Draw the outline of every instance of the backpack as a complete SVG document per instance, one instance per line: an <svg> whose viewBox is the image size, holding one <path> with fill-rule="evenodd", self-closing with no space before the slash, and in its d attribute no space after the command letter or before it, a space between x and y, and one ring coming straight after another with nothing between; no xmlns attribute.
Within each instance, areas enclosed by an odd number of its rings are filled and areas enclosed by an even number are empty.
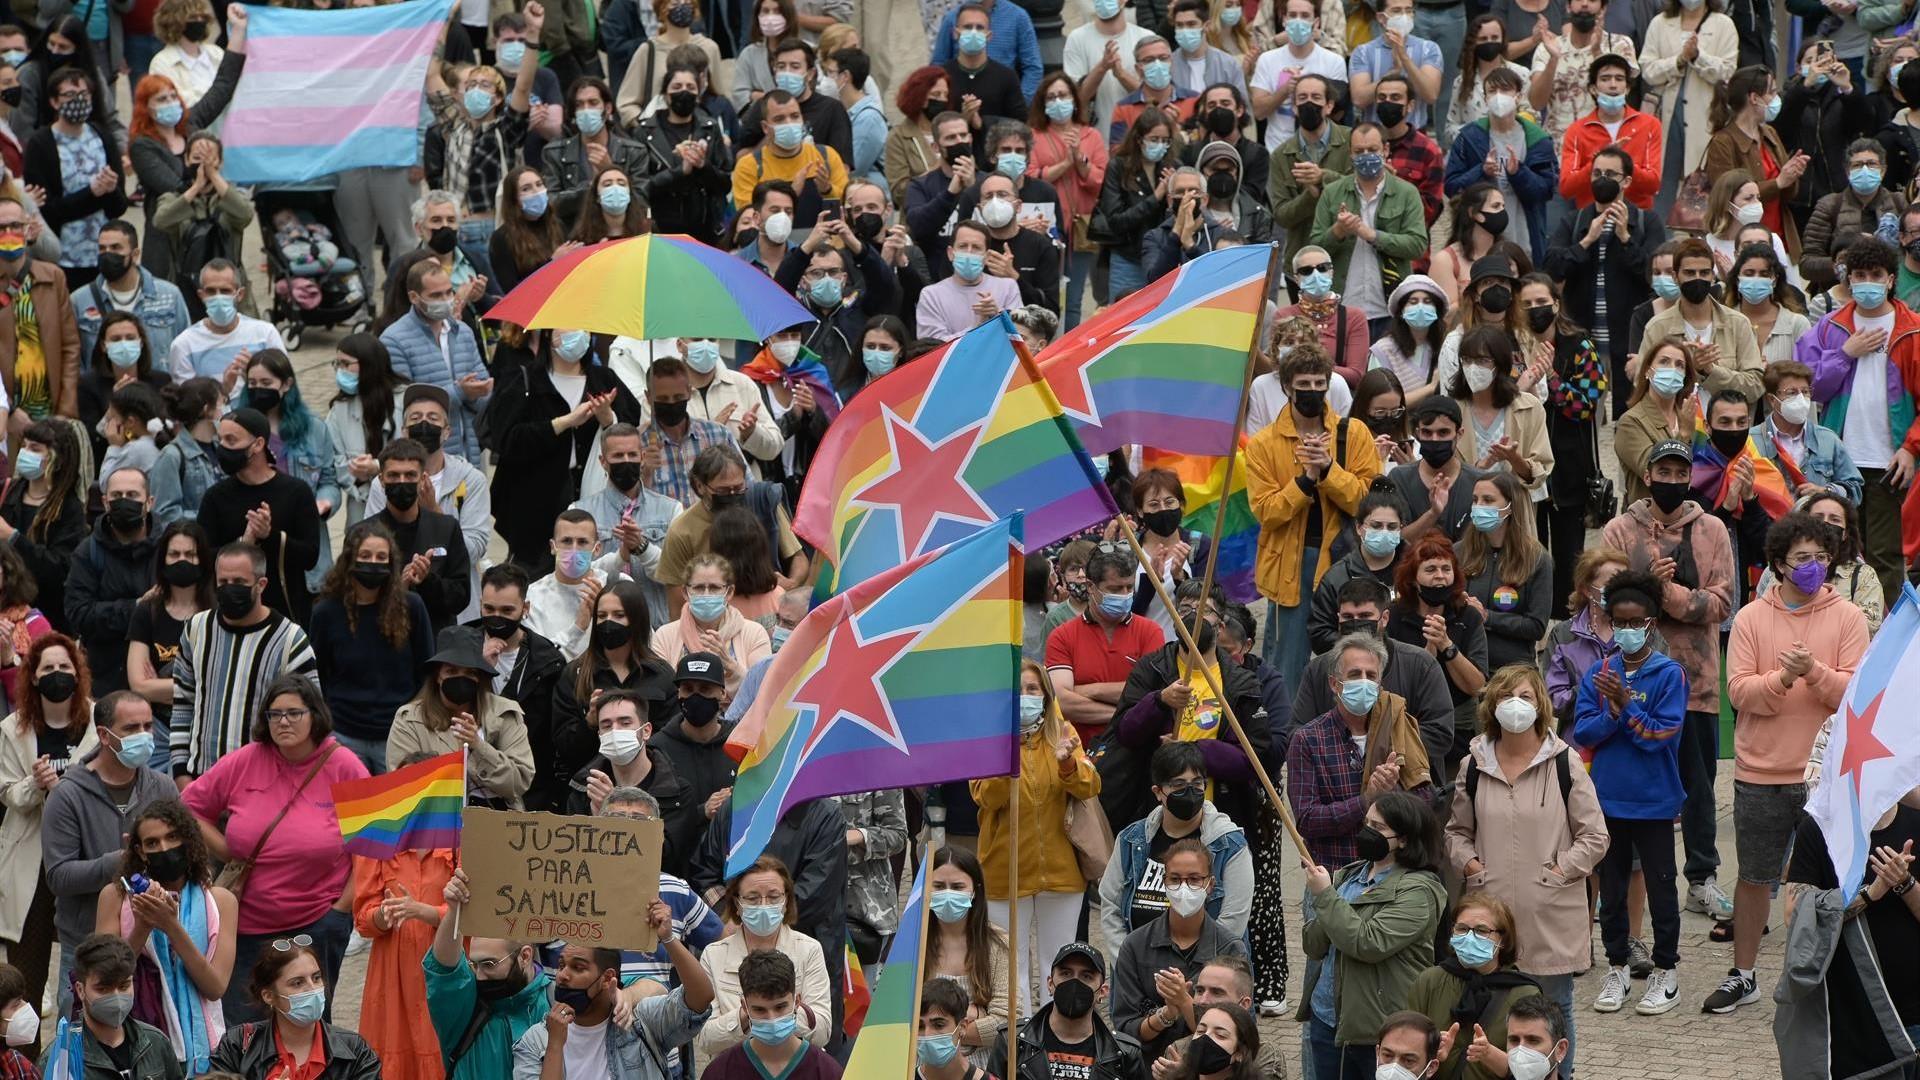
<svg viewBox="0 0 1920 1080"><path fill-rule="evenodd" d="M232 234L218 219L217 215L190 221L177 246L175 283L186 295L197 296L199 270L214 259L224 259L242 266L241 256Z"/></svg>
<svg viewBox="0 0 1920 1080"><path fill-rule="evenodd" d="M1555 757L1555 763L1563 805L1568 801L1572 785L1571 747L1561 749ZM1466 759L1467 764L1464 780L1464 785L1470 801L1476 800L1481 772L1474 757L1470 753Z"/></svg>

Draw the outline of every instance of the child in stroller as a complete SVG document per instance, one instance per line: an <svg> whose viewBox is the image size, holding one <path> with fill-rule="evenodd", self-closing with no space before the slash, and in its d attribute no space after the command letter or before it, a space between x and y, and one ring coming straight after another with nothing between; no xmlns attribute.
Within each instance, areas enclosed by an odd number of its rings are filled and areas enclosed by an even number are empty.
<svg viewBox="0 0 1920 1080"><path fill-rule="evenodd" d="M364 297L357 261L342 256L330 230L305 211L283 206L272 215L273 242L295 279L291 292L297 303L307 288L300 287L300 281L312 282L316 293L304 307L316 307L323 296L331 303L358 304Z"/></svg>

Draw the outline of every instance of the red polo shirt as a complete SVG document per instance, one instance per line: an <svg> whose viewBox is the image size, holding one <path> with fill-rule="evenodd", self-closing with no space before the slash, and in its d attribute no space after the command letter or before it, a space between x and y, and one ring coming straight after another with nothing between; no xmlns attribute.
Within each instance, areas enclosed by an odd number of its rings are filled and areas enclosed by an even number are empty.
<svg viewBox="0 0 1920 1080"><path fill-rule="evenodd" d="M1113 628L1111 634L1089 614L1083 614L1058 626L1047 639L1044 664L1048 670L1068 669L1076 685L1110 682L1124 683L1139 659L1161 648L1164 643L1164 632L1150 619L1134 615ZM1084 745L1104 730L1106 725L1094 726L1075 724Z"/></svg>

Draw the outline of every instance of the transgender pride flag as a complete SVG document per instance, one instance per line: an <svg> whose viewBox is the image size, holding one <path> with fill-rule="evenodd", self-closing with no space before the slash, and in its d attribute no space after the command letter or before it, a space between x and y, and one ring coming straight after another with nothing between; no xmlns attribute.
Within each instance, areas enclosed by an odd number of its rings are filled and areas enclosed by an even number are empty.
<svg viewBox="0 0 1920 1080"><path fill-rule="evenodd" d="M302 10L248 5L247 63L222 126L227 179L242 184L303 182L354 167L417 164L417 130L428 63L449 10L444 0L412 0L396 5L330 10Z"/></svg>

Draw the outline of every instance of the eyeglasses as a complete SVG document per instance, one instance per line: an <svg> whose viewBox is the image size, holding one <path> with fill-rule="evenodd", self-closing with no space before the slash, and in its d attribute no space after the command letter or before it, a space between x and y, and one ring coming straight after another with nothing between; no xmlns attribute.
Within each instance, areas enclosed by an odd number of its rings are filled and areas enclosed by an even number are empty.
<svg viewBox="0 0 1920 1080"><path fill-rule="evenodd" d="M1297 266L1295 270L1297 275L1303 275L1311 273L1330 273L1334 268L1332 261L1326 261L1321 263Z"/></svg>
<svg viewBox="0 0 1920 1080"><path fill-rule="evenodd" d="M1195 887L1203 887L1207 885L1210 879L1207 875L1182 876L1178 875L1166 875L1163 882L1167 888L1190 886Z"/></svg>
<svg viewBox="0 0 1920 1080"><path fill-rule="evenodd" d="M1168 795L1172 795L1187 792L1204 792L1207 781L1203 780L1192 780L1188 781L1176 782L1163 785L1163 789Z"/></svg>
<svg viewBox="0 0 1920 1080"><path fill-rule="evenodd" d="M504 965L510 963L513 958L510 954L498 957L485 959L469 958L470 965L478 972L486 973L490 976Z"/></svg>
<svg viewBox="0 0 1920 1080"><path fill-rule="evenodd" d="M1453 928L1454 934L1473 933L1483 937L1500 937L1500 931L1494 927L1456 923Z"/></svg>
<svg viewBox="0 0 1920 1080"><path fill-rule="evenodd" d="M724 594L729 586L721 585L706 584L704 585L688 585L685 590L690 596L708 596Z"/></svg>
<svg viewBox="0 0 1920 1080"><path fill-rule="evenodd" d="M308 935L303 933L289 938L279 938L272 941L270 946L277 952L285 953L293 951L297 948L312 948L314 944L313 939Z"/></svg>
<svg viewBox="0 0 1920 1080"><path fill-rule="evenodd" d="M1785 561L1791 566L1797 567L1806 565L1810 563L1817 563L1824 566L1831 565L1832 557L1829 553L1821 551L1787 556Z"/></svg>
<svg viewBox="0 0 1920 1080"><path fill-rule="evenodd" d="M310 714L310 710L303 708L290 708L292 709L269 710L264 714L269 723L292 723L307 718Z"/></svg>

